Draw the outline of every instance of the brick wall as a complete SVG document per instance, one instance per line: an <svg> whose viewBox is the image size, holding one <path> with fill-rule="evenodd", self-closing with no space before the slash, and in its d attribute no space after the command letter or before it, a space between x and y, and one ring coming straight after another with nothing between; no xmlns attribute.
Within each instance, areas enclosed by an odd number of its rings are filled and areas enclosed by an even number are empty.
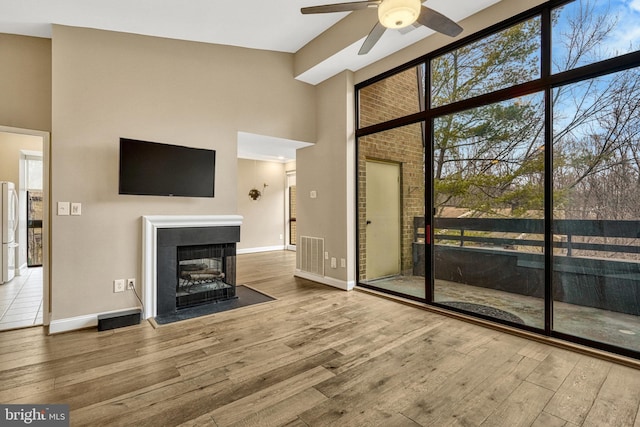
<svg viewBox="0 0 640 427"><path fill-rule="evenodd" d="M360 138L358 142L358 183L359 197L358 204L360 272L359 279L366 279L366 161L371 160L392 162L400 165L401 177L401 261L402 274L411 274L413 267L412 243L414 239L413 232L413 217L424 215L424 156L422 130L422 125L419 123L386 131ZM360 90L360 127L387 121L419 111L418 88L418 74L414 68Z"/></svg>

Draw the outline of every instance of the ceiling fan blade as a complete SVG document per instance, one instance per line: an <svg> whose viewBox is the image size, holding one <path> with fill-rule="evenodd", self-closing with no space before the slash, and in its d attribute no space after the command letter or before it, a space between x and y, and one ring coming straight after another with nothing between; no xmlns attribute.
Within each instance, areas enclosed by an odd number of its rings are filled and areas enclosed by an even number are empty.
<svg viewBox="0 0 640 427"><path fill-rule="evenodd" d="M381 0L371 0L369 1L362 1L346 3L333 4L316 6L306 7L301 8L301 13L304 14L328 13L335 12L339 12L352 11L356 10L365 9L369 7L375 7L381 3Z"/></svg>
<svg viewBox="0 0 640 427"><path fill-rule="evenodd" d="M420 14L417 21L421 24L436 31L452 37L459 35L464 30L457 23L438 12L428 7L422 6Z"/></svg>
<svg viewBox="0 0 640 427"><path fill-rule="evenodd" d="M365 40L358 53L358 55L363 55L368 53L382 36L386 29L380 22L377 22Z"/></svg>
<svg viewBox="0 0 640 427"><path fill-rule="evenodd" d="M412 24L405 27L399 28L398 31L403 35L404 35L409 33L417 28L421 27L422 25L416 21Z"/></svg>

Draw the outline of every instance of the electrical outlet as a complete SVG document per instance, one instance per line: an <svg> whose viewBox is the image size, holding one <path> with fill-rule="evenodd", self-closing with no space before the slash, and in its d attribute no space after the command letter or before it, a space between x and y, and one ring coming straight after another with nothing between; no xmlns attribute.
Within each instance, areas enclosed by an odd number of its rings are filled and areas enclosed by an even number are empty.
<svg viewBox="0 0 640 427"><path fill-rule="evenodd" d="M329 260L329 252L327 251L328 252L324 252L324 256L325 260Z"/></svg>
<svg viewBox="0 0 640 427"><path fill-rule="evenodd" d="M346 260L343 258L340 259L340 264L341 268L346 268Z"/></svg>
<svg viewBox="0 0 640 427"><path fill-rule="evenodd" d="M334 257L332 257L331 260L331 268L337 268L337 259Z"/></svg>
<svg viewBox="0 0 640 427"><path fill-rule="evenodd" d="M131 278L127 280L127 289L130 290L134 290L135 288L135 278Z"/></svg>
<svg viewBox="0 0 640 427"><path fill-rule="evenodd" d="M123 292L124 292L125 288L125 280L123 279L116 279L118 280L114 280L114 293Z"/></svg>

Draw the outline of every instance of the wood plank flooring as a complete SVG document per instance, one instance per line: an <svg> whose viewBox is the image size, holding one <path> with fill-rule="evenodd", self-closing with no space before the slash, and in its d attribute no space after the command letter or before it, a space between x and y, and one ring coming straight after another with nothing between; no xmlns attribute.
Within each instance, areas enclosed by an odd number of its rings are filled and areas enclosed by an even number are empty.
<svg viewBox="0 0 640 427"><path fill-rule="evenodd" d="M103 332L92 329L46 337L41 328L0 332L0 403L69 403L72 426L450 426L640 426L640 371L412 307L362 292L346 292L293 277L295 253L271 252L238 256L238 281L278 298L270 302L154 328L150 323Z"/></svg>

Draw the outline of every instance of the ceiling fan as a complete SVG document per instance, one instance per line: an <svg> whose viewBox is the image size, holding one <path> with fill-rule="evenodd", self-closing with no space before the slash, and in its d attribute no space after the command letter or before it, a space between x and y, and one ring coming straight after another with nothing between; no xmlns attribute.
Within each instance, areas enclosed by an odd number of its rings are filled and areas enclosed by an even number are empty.
<svg viewBox="0 0 640 427"><path fill-rule="evenodd" d="M301 8L301 14L311 14L352 11L370 8L377 8L379 20L368 35L357 54L362 55L368 53L381 37L387 29L399 29L418 24L422 25L449 36L454 37L461 33L463 29L457 23L438 12L422 5L422 0L370 0L315 6Z"/></svg>

